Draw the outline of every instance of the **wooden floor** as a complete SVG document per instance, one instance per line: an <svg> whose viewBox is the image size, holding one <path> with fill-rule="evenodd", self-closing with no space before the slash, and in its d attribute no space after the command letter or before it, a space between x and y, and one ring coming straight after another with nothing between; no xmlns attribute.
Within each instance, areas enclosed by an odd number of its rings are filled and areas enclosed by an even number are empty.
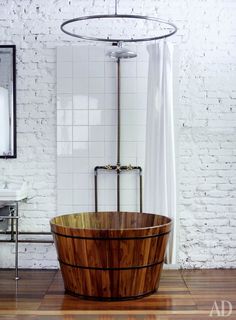
<svg viewBox="0 0 236 320"><path fill-rule="evenodd" d="M169 319L221 319L228 314L229 303L231 303L233 310L231 314L227 319L236 319L236 270L167 270L163 271L159 291L155 294L140 300L117 302L97 302L85 300L81 300L75 297L64 294L63 284L60 272L56 271L28 271L20 270L21 279L17 282L13 280L14 276L14 270L0 270L0 319L47 319L51 320L58 319L63 319L72 320L76 319L91 320L146 320ZM221 306L221 300L230 302L224 302L225 310L224 315ZM212 317L209 315L214 303L215 308L213 310ZM217 316L217 306L219 316Z"/></svg>

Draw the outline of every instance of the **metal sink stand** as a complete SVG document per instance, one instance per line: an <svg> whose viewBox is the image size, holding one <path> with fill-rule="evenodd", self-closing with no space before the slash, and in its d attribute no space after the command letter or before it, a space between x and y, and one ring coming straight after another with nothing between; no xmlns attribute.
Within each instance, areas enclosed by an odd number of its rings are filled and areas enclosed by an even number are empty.
<svg viewBox="0 0 236 320"><path fill-rule="evenodd" d="M11 220L11 232L10 230L11 239L8 241L4 240L0 240L0 242L15 242L15 280L19 280L18 267L18 225L19 216L18 213L18 201L17 201L13 203L6 204L6 206L11 207L13 207L13 209L8 216L1 216L1 219L6 219ZM15 223L15 231L14 228L14 221ZM6 234L8 234L7 231Z"/></svg>
<svg viewBox="0 0 236 320"><path fill-rule="evenodd" d="M19 201L14 201L10 201L12 202L6 203L6 206L13 208L10 215L6 216L1 216L1 218L11 220L10 231L5 231L7 232L0 231L0 234L5 235L9 235L11 239L0 239L0 243L2 242L7 243L14 242L15 244L15 280L19 280L20 279L18 271L18 244L21 243L48 243L52 244L54 240L38 239L19 239L20 234L21 235L26 236L51 236L51 232L23 232L19 231L18 225L19 219L19 214L18 205ZM20 200L21 201L26 199L24 199Z"/></svg>

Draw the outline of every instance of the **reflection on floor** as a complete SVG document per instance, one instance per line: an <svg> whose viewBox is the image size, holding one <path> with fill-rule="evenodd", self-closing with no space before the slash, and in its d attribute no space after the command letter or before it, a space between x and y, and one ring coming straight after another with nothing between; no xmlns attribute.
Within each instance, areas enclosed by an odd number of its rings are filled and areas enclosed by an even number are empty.
<svg viewBox="0 0 236 320"><path fill-rule="evenodd" d="M52 320L57 319L78 320L136 320L183 319L216 319L228 315L227 319L236 319L236 270L164 270L162 276L160 286L158 292L154 295L139 300L119 302L98 302L79 299L64 293L63 283L60 272L55 270L20 270L21 279L17 282L14 279L14 270L0 270L0 319L47 319ZM211 312L212 317L209 317Z"/></svg>

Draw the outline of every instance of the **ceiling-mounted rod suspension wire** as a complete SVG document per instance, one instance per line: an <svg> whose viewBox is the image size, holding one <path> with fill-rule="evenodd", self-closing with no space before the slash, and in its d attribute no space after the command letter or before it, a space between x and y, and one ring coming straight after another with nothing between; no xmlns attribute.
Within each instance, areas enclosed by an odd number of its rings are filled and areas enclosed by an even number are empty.
<svg viewBox="0 0 236 320"><path fill-rule="evenodd" d="M118 0L115 0L115 15L117 15L118 4Z"/></svg>

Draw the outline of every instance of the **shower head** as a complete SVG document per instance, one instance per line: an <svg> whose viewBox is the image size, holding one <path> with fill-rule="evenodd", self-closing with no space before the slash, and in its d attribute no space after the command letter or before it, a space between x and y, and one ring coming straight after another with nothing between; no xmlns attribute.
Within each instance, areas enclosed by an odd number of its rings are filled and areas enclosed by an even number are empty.
<svg viewBox="0 0 236 320"><path fill-rule="evenodd" d="M113 47L112 49L108 51L106 55L110 57L110 58L123 59L133 58L137 57L137 55L136 53L132 51L127 48L117 47Z"/></svg>

